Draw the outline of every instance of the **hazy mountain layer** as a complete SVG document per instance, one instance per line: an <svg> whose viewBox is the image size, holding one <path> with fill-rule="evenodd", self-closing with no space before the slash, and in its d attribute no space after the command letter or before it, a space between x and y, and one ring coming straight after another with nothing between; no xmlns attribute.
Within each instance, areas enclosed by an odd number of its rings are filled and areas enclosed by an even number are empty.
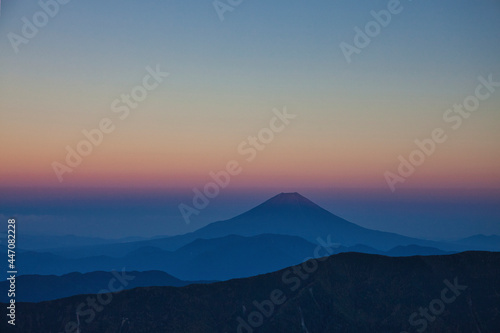
<svg viewBox="0 0 500 333"><path fill-rule="evenodd" d="M61 276L49 275L24 275L16 277L16 301L23 302L37 302L62 298L82 294L92 294L109 291L111 281L111 288L115 288L116 283L125 290L139 287L160 286L173 286L178 287L196 283L209 283L209 281L182 281L162 271L148 271L144 272L130 271L100 272L83 273L72 273ZM1 281L0 286L0 290L9 290L10 281ZM1 294L0 301L7 302L10 300L6 292ZM122 284L121 280L125 280L127 285Z"/></svg>
<svg viewBox="0 0 500 333"><path fill-rule="evenodd" d="M89 247L62 249L50 251L53 253L68 257L85 257L93 255L123 256L128 253L143 247L156 247L163 250L173 251L200 238L206 239L223 237L229 235L252 236L263 234L275 234L297 236L317 245L317 238L330 236L333 242L346 246L361 244L372 247L378 250L386 251L397 246L414 244L422 246L435 247L444 250L463 251L471 248L458 244L454 245L417 239L396 234L368 229L347 221L329 212L297 193L281 193L258 206L246 212L231 219L212 223L194 232L182 235L136 242L100 245Z"/></svg>
<svg viewBox="0 0 500 333"><path fill-rule="evenodd" d="M322 246L313 244L299 237L280 235L265 234L251 237L238 236L234 235L211 239L199 239L174 251L165 251L155 247L144 247L136 250L120 258L105 256L98 256L74 259L70 259L49 253L24 252L18 254L18 261L22 262L23 274L58 275L76 272L108 271L125 269L129 271L134 270L140 271L159 270L166 272L182 280L227 280L232 278L247 277L270 272L300 263L312 257L324 256L344 252L357 252L398 256L444 254L446 253L434 248L427 248L414 245L395 248L387 252L362 245L346 247L331 242L328 236L322 242Z"/></svg>

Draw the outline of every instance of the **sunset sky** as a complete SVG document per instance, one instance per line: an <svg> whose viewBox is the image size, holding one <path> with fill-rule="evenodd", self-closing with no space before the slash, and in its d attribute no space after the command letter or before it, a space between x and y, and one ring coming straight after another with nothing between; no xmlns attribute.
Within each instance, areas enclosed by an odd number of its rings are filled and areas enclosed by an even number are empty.
<svg viewBox="0 0 500 333"><path fill-rule="evenodd" d="M201 188L210 180L209 173L224 169L230 160L238 161L243 171L231 179L231 189L285 189L318 188L369 188L391 193L384 177L386 171L397 172L399 155L407 158L416 147L414 140L430 138L434 128L442 128L448 137L398 189L452 188L457 189L500 189L500 86L455 130L442 117L446 111L476 92L480 76L500 82L500 3L495 0L401 1L399 13L348 63L339 46L342 42L353 44L356 27L364 28L373 18L370 12L387 9L389 1L247 1L225 13L222 22L210 1L72 1L59 7L59 12L26 43L19 45L16 53L9 38L9 32L22 36L23 16L32 22L34 14L41 10L38 1L3 0L0 21L0 137L1 144L0 187L70 189L86 187L160 188L190 193L192 188ZM60 182L53 169L53 162L65 163L66 145L75 148L85 137L81 131L97 128L103 118L111 119L115 127L89 155ZM142 83L148 66L170 73L123 121L111 108L113 101ZM274 116L273 109L284 110L297 116L250 162L238 150L238 146L267 127ZM212 213L203 217L203 222L220 215Z"/></svg>

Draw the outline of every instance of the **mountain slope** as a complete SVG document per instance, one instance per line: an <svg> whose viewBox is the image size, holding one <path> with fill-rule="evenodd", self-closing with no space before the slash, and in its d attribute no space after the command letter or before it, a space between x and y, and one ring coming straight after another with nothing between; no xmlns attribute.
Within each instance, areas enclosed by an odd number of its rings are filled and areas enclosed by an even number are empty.
<svg viewBox="0 0 500 333"><path fill-rule="evenodd" d="M443 256L394 258L354 253L334 255L321 262L311 261L299 266L260 276L205 285L193 285L181 288L165 287L138 288L113 295L112 301L96 313L86 306L80 316L80 328L82 332L207 332L383 332L420 331L445 333L498 332L500 327L500 295L498 283L500 279L500 253L469 252ZM21 332L62 332L67 325L76 320L75 309L79 304L87 302L89 296L82 295L49 302L17 304L18 312L17 326ZM419 311L430 307L434 310L425 310L431 319L427 320ZM1 321L0 330L6 330L6 321ZM413 327L408 318L413 318Z"/></svg>
<svg viewBox="0 0 500 333"><path fill-rule="evenodd" d="M352 246L358 244L362 244L382 250L388 250L396 246L414 244L430 246L431 242L420 240L391 233L367 229L345 220L329 212L297 193L281 193L249 211L229 220L213 223L195 232L197 237L210 238L226 233L228 229L235 234L246 236L251 236L262 233L282 234L298 236L316 244L318 236L324 238L329 235L333 242L342 244L344 246Z"/></svg>

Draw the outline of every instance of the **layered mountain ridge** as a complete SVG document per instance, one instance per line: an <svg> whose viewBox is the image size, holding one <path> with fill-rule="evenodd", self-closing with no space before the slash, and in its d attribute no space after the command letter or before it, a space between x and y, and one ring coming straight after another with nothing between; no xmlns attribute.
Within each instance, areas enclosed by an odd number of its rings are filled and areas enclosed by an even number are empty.
<svg viewBox="0 0 500 333"><path fill-rule="evenodd" d="M361 244L372 247L378 250L387 251L397 246L416 245L438 248L449 251L459 251L469 249L459 244L450 244L417 239L392 233L369 229L359 226L333 214L317 205L308 199L296 193L281 193L248 211L230 219L212 223L193 232L181 235L142 241L114 244L99 245L88 247L79 247L51 250L50 252L73 258L101 255L120 256L143 247L155 247L169 251L174 251L198 239L209 239L218 238L230 235L249 236L255 236L261 234L274 234L300 237L316 245L319 237L324 238L329 237L334 242L346 247Z"/></svg>

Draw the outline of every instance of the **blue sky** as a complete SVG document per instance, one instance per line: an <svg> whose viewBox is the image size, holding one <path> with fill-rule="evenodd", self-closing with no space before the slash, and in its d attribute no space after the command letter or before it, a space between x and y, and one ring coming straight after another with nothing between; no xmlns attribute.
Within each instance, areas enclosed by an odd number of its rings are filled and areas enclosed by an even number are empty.
<svg viewBox="0 0 500 333"><path fill-rule="evenodd" d="M389 1L244 1L221 22L210 0L182 1L70 1L16 53L9 42L9 33L21 34L23 16L30 20L41 9L38 1L3 0L0 21L0 127L1 153L8 162L0 167L0 188L20 187L50 192L54 188L79 194L77 189L102 186L126 188L160 187L166 191L165 207L157 197L137 205L134 212L123 206L129 201L114 201L110 210L89 203L99 214L92 216L100 233L109 230L124 236L142 231L133 226L137 216L155 215L150 230L143 233L182 233L219 218L227 218L283 190L317 189L304 193L320 201L332 211L361 224L417 236L445 237L448 224L462 215L456 234L500 232L490 221L499 220L491 204L480 222L474 220L478 205L458 214L448 205L435 225L428 221L437 208L429 202L424 214L401 226L399 213L387 219L371 219L377 204L362 199L372 210L365 216L327 201L324 189L374 187L398 204L399 194L390 193L382 174L397 167L397 157L414 150L414 139L427 137L432 129L443 125L443 112L475 91L479 76L493 75L500 81L500 2L492 0L401 1L402 11L348 64L338 44L353 43L355 26L362 27L373 18L369 12L386 9ZM481 108L400 188L480 189L490 193L486 201L496 203L499 195L487 191L500 187L500 92L481 104ZM230 192L221 194L193 225L182 224L176 205L207 181L208 172L218 170L236 156L235 146L269 121L271 109L285 106L298 117L291 127L285 131L232 183ZM81 130L93 127L101 118L109 116L111 101L141 81L147 67L159 64L170 76L105 142L60 184L55 176L50 163L63 160L66 146L73 146L82 139ZM43 232L44 222L53 226L73 221L67 232L87 233L76 223L87 218L77 202L44 207L38 201L29 206L18 204L4 213L31 217L30 231ZM126 215L129 228L117 231L115 227ZM242 193L237 204L232 198L231 191ZM383 208L378 214L390 214L395 209ZM113 215L108 229L101 222ZM420 230L419 223L431 223L425 231ZM167 226L160 223L167 217L174 222Z"/></svg>

